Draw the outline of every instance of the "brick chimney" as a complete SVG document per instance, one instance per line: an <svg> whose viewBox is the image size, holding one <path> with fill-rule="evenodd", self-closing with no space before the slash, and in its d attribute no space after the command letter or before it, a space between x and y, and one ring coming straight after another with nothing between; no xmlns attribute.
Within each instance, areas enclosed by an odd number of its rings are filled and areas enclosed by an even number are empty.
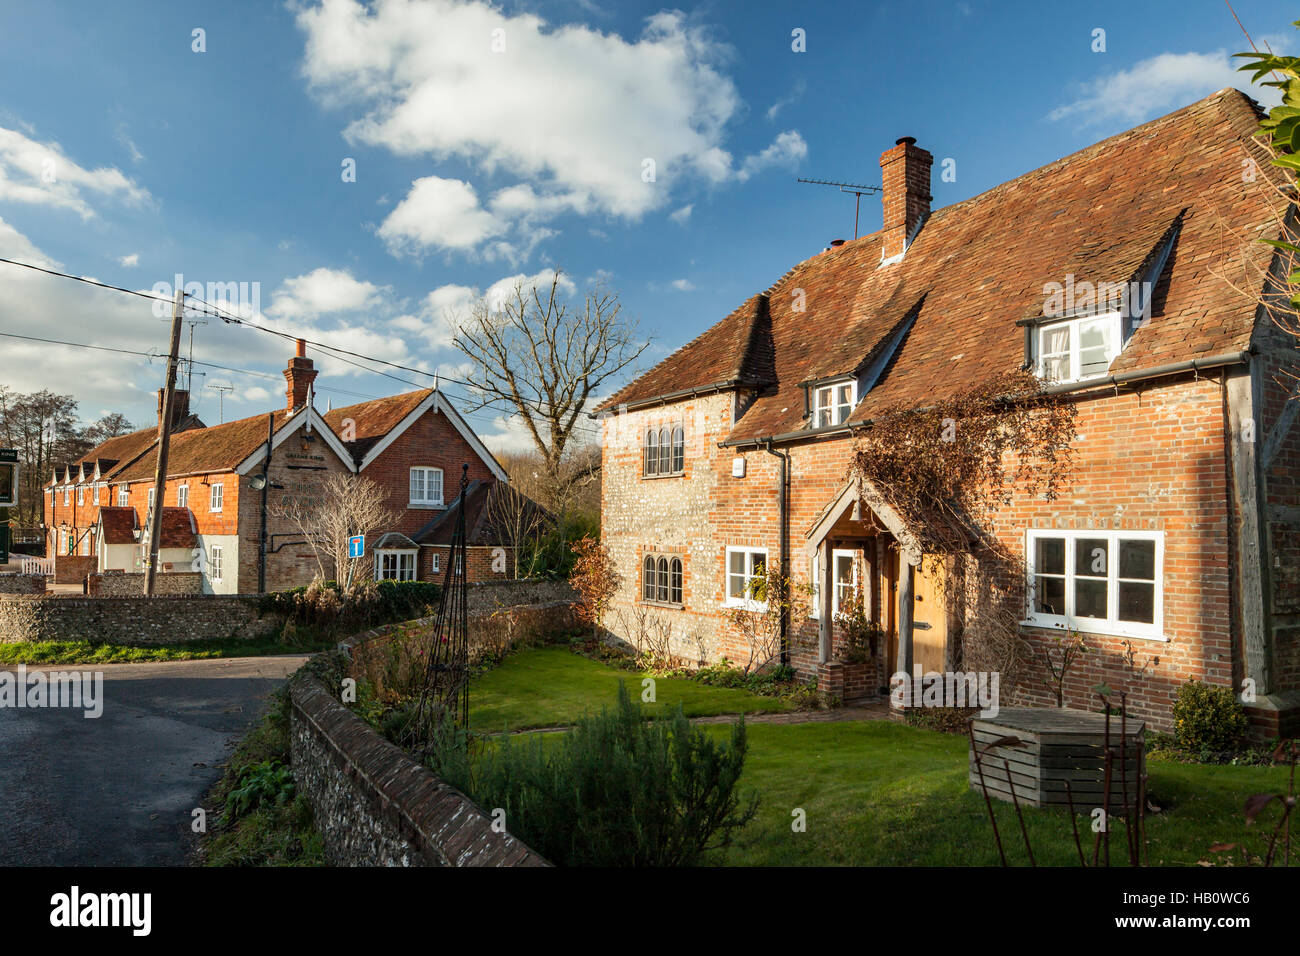
<svg viewBox="0 0 1300 956"><path fill-rule="evenodd" d="M883 237L882 260L888 260L903 254L920 221L929 214L931 201L930 186L933 157L929 152L916 146L914 137L905 137L898 140L895 146L881 155L880 164L882 169Z"/></svg>
<svg viewBox="0 0 1300 956"><path fill-rule="evenodd" d="M318 373L311 359L305 357L305 341L298 338L296 354L290 361L284 373L287 383L287 410L292 412L303 407L307 404L311 386Z"/></svg>
<svg viewBox="0 0 1300 956"><path fill-rule="evenodd" d="M173 429L185 418L189 416L189 391L175 388L173 396L173 405L171 422L168 429ZM158 425L162 425L165 390L159 389L156 393L156 414Z"/></svg>

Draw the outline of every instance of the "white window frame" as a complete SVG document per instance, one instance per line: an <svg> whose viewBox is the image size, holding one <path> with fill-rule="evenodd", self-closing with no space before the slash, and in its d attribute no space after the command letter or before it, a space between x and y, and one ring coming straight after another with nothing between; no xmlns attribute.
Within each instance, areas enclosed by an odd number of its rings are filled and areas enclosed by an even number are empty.
<svg viewBox="0 0 1300 956"><path fill-rule="evenodd" d="M70 486L64 486L63 491L63 505L66 507L70 505Z"/></svg>
<svg viewBox="0 0 1300 956"><path fill-rule="evenodd" d="M1026 614L1022 625L1058 629L1071 629L1079 632L1167 641L1163 626L1164 556L1164 532L1115 529L1067 529L1031 528L1026 531L1025 545L1027 579ZM1149 624L1118 620L1119 584L1122 580L1137 581L1119 578L1119 543L1125 540L1153 541L1155 545L1154 570L1153 622ZM1075 569L1076 542L1080 539L1106 539L1111 557L1107 571L1107 619L1074 616L1076 574ZM1065 538L1064 570L1066 613L1061 615L1039 613L1034 610L1034 594L1036 541L1046 538Z"/></svg>
<svg viewBox="0 0 1300 956"><path fill-rule="evenodd" d="M417 580L418 558L418 549L409 549L386 548L375 550L375 567L374 576L376 581L383 580L412 581ZM395 574L387 574L383 568L384 558L390 556L394 558L395 568ZM403 566L408 557L410 562L409 569Z"/></svg>
<svg viewBox="0 0 1300 956"><path fill-rule="evenodd" d="M212 513L222 513L224 505L224 485L221 481L210 485L210 504L209 511Z"/></svg>
<svg viewBox="0 0 1300 956"><path fill-rule="evenodd" d="M188 484L184 484L177 487L177 506L183 508L188 507L188 502L189 488Z"/></svg>
<svg viewBox="0 0 1300 956"><path fill-rule="evenodd" d="M213 544L209 548L208 567L210 580L214 582L219 582L223 580L223 546Z"/></svg>
<svg viewBox="0 0 1300 956"><path fill-rule="evenodd" d="M1040 324L1034 331L1036 362L1036 375L1052 384L1066 384L1104 377L1123 347L1122 312L1115 311ZM1080 351L1081 336L1084 326L1103 324L1109 326L1109 346L1107 356L1107 369L1093 375L1083 376L1081 372ZM1069 368L1067 377L1047 380L1046 375L1046 359L1048 354L1044 348L1048 335L1065 327L1069 328ZM1054 355L1064 355L1068 353L1050 353Z"/></svg>
<svg viewBox="0 0 1300 956"><path fill-rule="evenodd" d="M84 485L77 485L77 491L76 502L78 506L84 506Z"/></svg>
<svg viewBox="0 0 1300 956"><path fill-rule="evenodd" d="M435 573L440 573L440 552L434 552L431 554L430 573L437 574Z"/></svg>
<svg viewBox="0 0 1300 956"><path fill-rule="evenodd" d="M812 389L812 401L811 428L833 427L844 423L857 405L857 379L849 378L819 384ZM838 402L837 397L839 389L846 386L850 387L850 395L848 403ZM826 425L820 422L821 412L828 408L832 410L831 419ZM824 394L830 397L828 403L823 400Z"/></svg>
<svg viewBox="0 0 1300 956"><path fill-rule="evenodd" d="M129 486L124 484L119 486L118 490L117 503L119 507L127 507L129 504Z"/></svg>
<svg viewBox="0 0 1300 956"><path fill-rule="evenodd" d="M444 498L445 490L443 469L433 466L412 466L408 473L408 505L419 507L444 507ZM437 498L431 498L428 493L430 475L436 472L438 477L439 494ZM417 472L421 472L421 485L423 497L417 498L413 495L412 480Z"/></svg>
<svg viewBox="0 0 1300 956"><path fill-rule="evenodd" d="M100 505L100 484L96 482L92 484L92 504L96 506Z"/></svg>
<svg viewBox="0 0 1300 956"><path fill-rule="evenodd" d="M832 549L832 568L842 559L847 559L851 562L852 572L852 579L849 587L855 592L860 593L861 583L859 579L859 551L855 549ZM812 565L812 591L809 617L819 620L821 607L820 594L821 577L820 572L820 552L813 554ZM832 618L838 615L840 610L840 586L833 574Z"/></svg>
<svg viewBox="0 0 1300 956"><path fill-rule="evenodd" d="M758 601L748 597L734 598L731 593L731 558L734 553L742 553L746 555L744 571L742 577L744 582L743 589L748 592L749 583L753 578L754 556L762 555L764 568L769 570L769 553L767 547L735 546L726 546L724 560L724 606L735 607L758 612L765 612L767 608L767 601Z"/></svg>

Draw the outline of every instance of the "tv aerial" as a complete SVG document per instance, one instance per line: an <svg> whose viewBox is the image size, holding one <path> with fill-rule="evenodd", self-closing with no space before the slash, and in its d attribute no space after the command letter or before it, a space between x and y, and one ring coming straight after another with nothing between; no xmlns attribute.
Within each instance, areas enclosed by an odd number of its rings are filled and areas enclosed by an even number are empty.
<svg viewBox="0 0 1300 956"><path fill-rule="evenodd" d="M838 187L840 192L855 194L855 214L854 239L858 238L858 230L860 199L863 193L878 193L883 191L882 187L870 186L866 185L806 178L798 178L797 183L824 185Z"/></svg>

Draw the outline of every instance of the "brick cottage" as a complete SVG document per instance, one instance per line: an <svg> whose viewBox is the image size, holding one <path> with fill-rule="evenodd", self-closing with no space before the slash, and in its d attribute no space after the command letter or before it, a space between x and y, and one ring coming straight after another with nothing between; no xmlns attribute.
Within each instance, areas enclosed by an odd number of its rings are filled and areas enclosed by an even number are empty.
<svg viewBox="0 0 1300 956"><path fill-rule="evenodd" d="M1263 732L1300 731L1300 432L1293 428L1296 344L1231 280L1262 292L1271 252L1258 238L1275 238L1285 203L1269 180L1268 156L1252 138L1261 112L1245 94L1229 89L951 206L930 210L931 154L904 138L882 155L883 229L808 258L604 404L602 535L622 580L606 624L615 637L636 644L651 627L687 660L745 659L747 650L728 613L736 605L762 611L749 584L771 568L814 590L810 615L787 623L783 656L796 670L845 698L874 693L894 674L954 670L962 667L962 637L984 595L951 585L954 561L931 562L883 495L849 474L855 439L876 419L961 393L995 373L1032 369L1077 410L1072 484L1052 502L1020 493L981 530L1019 560L1015 617L1034 653L1071 628L1092 648L1066 675L1065 704L1093 708L1099 681L1129 695L1130 711L1165 729L1176 690L1191 678L1245 692L1252 718ZM846 663L835 617L845 596L856 591L885 635L872 663ZM1057 702L1032 654L1001 697L1042 706ZM962 560L977 568L985 553L974 544Z"/></svg>
<svg viewBox="0 0 1300 956"><path fill-rule="evenodd" d="M188 411L188 393L176 392L167 478L161 501L160 573L200 571L204 593L251 593L303 585L318 573L315 555L295 526L273 513L278 501L312 498L328 474L359 473L388 491L386 506L399 514L394 526L366 540L376 579L441 580L457 515L457 497L464 466L468 466L466 504L469 581L503 577L513 563L490 519L491 501L507 491L505 472L442 393L428 388L319 413L311 404L312 386L318 373L301 340L286 369L286 406L281 410L209 427ZM154 488L158 428L151 427L103 442L78 462L56 469L43 497L48 553L55 556L55 581L80 582L91 572L142 570L156 504ZM267 505L258 489L269 447ZM266 549L263 557L261 532L266 521Z"/></svg>

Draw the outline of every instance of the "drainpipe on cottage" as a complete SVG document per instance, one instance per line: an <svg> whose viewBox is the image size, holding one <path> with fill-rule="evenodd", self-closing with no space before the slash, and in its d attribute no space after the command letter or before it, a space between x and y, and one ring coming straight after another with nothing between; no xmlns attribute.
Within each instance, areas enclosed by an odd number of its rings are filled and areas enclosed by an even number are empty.
<svg viewBox="0 0 1300 956"><path fill-rule="evenodd" d="M267 511L269 480L269 468L273 445L274 413L270 413L268 417L268 424L266 450L262 471L262 486L260 490L260 514L261 518L260 545L258 576L258 593L265 593L266 589L265 585L267 553Z"/></svg>
<svg viewBox="0 0 1300 956"><path fill-rule="evenodd" d="M790 572L788 557L788 531L787 510L789 475L789 454L778 452L773 450L771 441L767 441L764 447L766 453L780 459L777 500L780 535L780 559L779 572L785 581L789 582ZM788 603L782 614L779 625L780 631L781 663L788 667L790 658L788 637L789 619Z"/></svg>

